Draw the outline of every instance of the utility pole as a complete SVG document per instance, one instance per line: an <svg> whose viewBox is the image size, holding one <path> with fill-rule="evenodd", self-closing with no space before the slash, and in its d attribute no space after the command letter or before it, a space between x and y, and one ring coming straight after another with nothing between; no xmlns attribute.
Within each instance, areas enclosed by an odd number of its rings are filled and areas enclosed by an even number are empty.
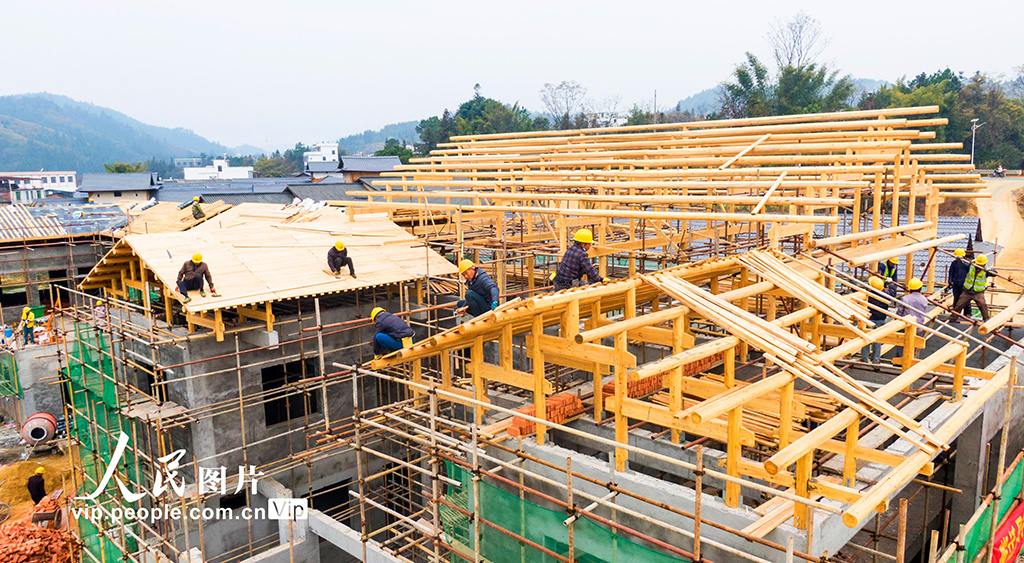
<svg viewBox="0 0 1024 563"><path fill-rule="evenodd" d="M982 126L988 122L984 122L978 125L979 118L975 118L971 120L972 142L971 154L971 158L970 162L972 166L974 165L975 145L976 131Z"/></svg>
<svg viewBox="0 0 1024 563"><path fill-rule="evenodd" d="M654 93L654 101L653 120L654 124L657 124L658 113L657 110L657 92L655 88Z"/></svg>

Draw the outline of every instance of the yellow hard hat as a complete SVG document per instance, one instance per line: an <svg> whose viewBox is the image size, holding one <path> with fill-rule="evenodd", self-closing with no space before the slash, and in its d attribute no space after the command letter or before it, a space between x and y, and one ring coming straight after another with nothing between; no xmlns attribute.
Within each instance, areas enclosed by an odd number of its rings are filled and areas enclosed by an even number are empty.
<svg viewBox="0 0 1024 563"><path fill-rule="evenodd" d="M474 261L467 259L462 259L458 264L459 275L463 273L467 270L475 266Z"/></svg>
<svg viewBox="0 0 1024 563"><path fill-rule="evenodd" d="M899 258L898 256L895 256L890 258L889 257L888 261L894 264L898 264L899 262Z"/></svg>
<svg viewBox="0 0 1024 563"><path fill-rule="evenodd" d="M23 308L23 314L31 311L30 307L27 307L27 306Z"/></svg>
<svg viewBox="0 0 1024 563"><path fill-rule="evenodd" d="M45 471L44 467L41 466L36 468L35 473L40 475L44 473Z"/></svg>
<svg viewBox="0 0 1024 563"><path fill-rule="evenodd" d="M370 317L371 317L371 321L374 321L377 315L382 312L385 312L385 309L381 307L374 307L376 308L372 309Z"/></svg>
<svg viewBox="0 0 1024 563"><path fill-rule="evenodd" d="M912 278L907 284L908 289L912 291L920 290L922 288L923 284L921 280L917 278Z"/></svg>
<svg viewBox="0 0 1024 563"><path fill-rule="evenodd" d="M962 257L966 256L966 252L965 249L961 249L959 248L955 250L954 251L954 256L958 257Z"/></svg>
<svg viewBox="0 0 1024 563"><path fill-rule="evenodd" d="M584 229L577 230L574 236L574 241L587 244L593 244L593 235L590 229Z"/></svg>
<svg viewBox="0 0 1024 563"><path fill-rule="evenodd" d="M197 201L196 202L200 201L200 199L197 195L196 197L193 197L193 201Z"/></svg>
<svg viewBox="0 0 1024 563"><path fill-rule="evenodd" d="M975 259L975 262L979 265L986 265L988 261L987 256L983 254L980 254L982 255L978 255Z"/></svg>
<svg viewBox="0 0 1024 563"><path fill-rule="evenodd" d="M202 254L197 252L193 254L192 259L191 259L193 263L198 264L202 262L203 258Z"/></svg>
<svg viewBox="0 0 1024 563"><path fill-rule="evenodd" d="M345 249L345 246L343 242L339 240L334 243L334 247L336 250L341 251Z"/></svg>
<svg viewBox="0 0 1024 563"><path fill-rule="evenodd" d="M874 288L880 290L884 289L884 283L882 279L876 276L871 276L869 279L869 284Z"/></svg>

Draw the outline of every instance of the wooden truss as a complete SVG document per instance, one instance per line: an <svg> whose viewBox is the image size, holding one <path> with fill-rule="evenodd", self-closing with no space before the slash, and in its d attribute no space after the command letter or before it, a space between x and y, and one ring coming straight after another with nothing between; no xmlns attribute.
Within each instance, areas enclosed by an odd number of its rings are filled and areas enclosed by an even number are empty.
<svg viewBox="0 0 1024 563"><path fill-rule="evenodd" d="M853 527L874 510L885 511L890 495L917 473L931 473L931 461L993 390L1005 383L1005 374L966 369L967 343L954 339L924 359L916 360L912 351L923 346L916 323L899 317L876 329L866 319L863 293L837 294L829 288L829 279L809 265L761 251L746 256L709 260L630 279L543 295L509 305L373 362L374 369L409 364L414 378L485 401L489 384L505 385L531 392L536 416L543 419L552 387L544 366L551 364L588 372L594 380L593 419L612 413L617 442L627 443L629 423L640 421L665 428L677 444L682 434L712 439L725 445L727 474L783 485L805 498L824 497L847 505L843 521ZM926 374L938 371L953 374L955 391L950 399L959 409L939 428L931 432L887 402ZM834 363L873 342L902 344L906 352L898 361L902 374L873 392L847 375ZM869 420L917 447L917 453L905 458L858 444L859 425ZM735 379L737 361L743 362L752 347L779 371L749 383ZM843 481L811 477L811 464L817 451L844 455ZM859 463L883 464L894 468L881 482L864 488L855 475ZM670 355L640 364L629 342L663 346ZM708 322L730 334L695 345L693 322ZM989 379L980 391L963 400L960 390L966 375ZM469 349L465 384L452 371L452 355ZM531 367L513 364L513 341L524 340ZM491 364L484 360L483 349L487 342L497 342L499 363ZM737 507L741 486L727 483L726 503ZM807 528L807 505L795 505L796 525ZM440 375L428 375L423 366L431 358L439 358ZM747 457L749 448L771 453L763 463ZM800 303L792 313L776 316L782 302ZM618 469L625 469L627 451L619 448L615 455ZM809 431L801 423L813 417L821 424ZM537 442L545 441L545 427L536 428ZM716 366L723 369L719 376L707 373ZM773 279L786 273L786 282Z"/></svg>

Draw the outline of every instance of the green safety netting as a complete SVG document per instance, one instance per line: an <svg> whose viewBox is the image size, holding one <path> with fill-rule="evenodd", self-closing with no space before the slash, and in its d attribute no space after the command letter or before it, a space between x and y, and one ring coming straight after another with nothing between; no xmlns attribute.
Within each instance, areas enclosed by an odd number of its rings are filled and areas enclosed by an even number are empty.
<svg viewBox="0 0 1024 563"><path fill-rule="evenodd" d="M121 414L116 387L113 360L104 334L85 323L77 323L74 328L74 340L68 344L67 365L65 369L71 399L74 408L73 421L69 421L68 431L79 443L78 451L83 472L91 477L79 493L82 497L92 493L96 483L100 481L111 460L121 431L132 437L131 420ZM125 549L130 554L137 550L137 543L131 535L121 533L121 522L112 522L105 517L98 522L82 518L77 522L85 549L99 561L115 561L125 559ZM133 491L139 491L140 474L136 471L136 462L131 443L119 460L117 475ZM85 501L85 508L100 505L109 510L115 506L129 507L113 480L96 499ZM124 522L126 528L135 529L132 522ZM97 533L100 528L104 530L103 534Z"/></svg>
<svg viewBox="0 0 1024 563"><path fill-rule="evenodd" d="M17 365L13 354L4 354L0 359L0 397L17 397L21 398L23 395L17 370Z"/></svg>
<svg viewBox="0 0 1024 563"><path fill-rule="evenodd" d="M563 524L567 513L549 509L521 499L492 485L481 482L479 486L481 518L515 533L555 553L565 556L568 552L568 527ZM687 560L667 555L638 544L606 529L584 516L574 522L574 555L576 560L585 563L678 563ZM481 524L481 557L493 563L556 563L556 559L548 554L487 525ZM459 551L471 556L474 549L474 531L472 523L467 516L443 504L440 510L445 533L452 545ZM472 513L473 503L471 473L448 461L447 468L449 477L462 483L462 487L450 487L445 499L450 503ZM468 561L453 552L451 563L463 563Z"/></svg>
<svg viewBox="0 0 1024 563"><path fill-rule="evenodd" d="M990 538L992 515L992 507L990 504L979 519L967 534L965 543L966 551L965 561L973 561L983 548ZM1024 478L1024 462L1018 462L1002 487L998 521L1001 522L1013 504L1013 500L1020 494L1022 487L1022 478Z"/></svg>

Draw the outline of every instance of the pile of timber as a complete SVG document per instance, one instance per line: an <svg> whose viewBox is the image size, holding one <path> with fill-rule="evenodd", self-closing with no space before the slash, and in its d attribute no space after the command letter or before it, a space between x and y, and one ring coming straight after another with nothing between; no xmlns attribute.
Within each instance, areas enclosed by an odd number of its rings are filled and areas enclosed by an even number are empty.
<svg viewBox="0 0 1024 563"><path fill-rule="evenodd" d="M668 276L642 276L644 280L677 299L695 313L724 328L736 337L762 351L765 357L793 376L799 378L865 417L869 418L926 452L934 453L948 446L913 418L907 416L816 353L816 346L688 282Z"/></svg>

